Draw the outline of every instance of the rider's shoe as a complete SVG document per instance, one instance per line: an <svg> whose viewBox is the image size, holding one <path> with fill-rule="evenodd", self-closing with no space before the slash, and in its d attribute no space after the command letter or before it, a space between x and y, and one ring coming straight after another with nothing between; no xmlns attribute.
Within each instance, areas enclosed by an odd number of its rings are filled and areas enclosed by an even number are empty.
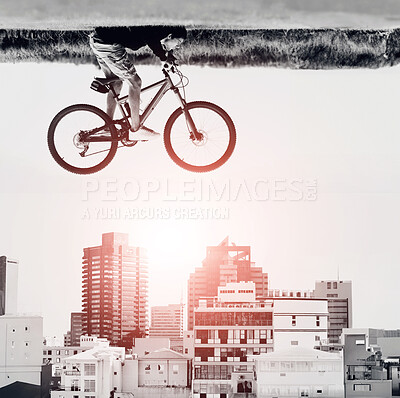
<svg viewBox="0 0 400 398"><path fill-rule="evenodd" d="M134 141L146 141L155 139L159 137L160 137L160 133L158 133L144 126L143 125L140 129L134 132L130 130L129 136L129 140Z"/></svg>

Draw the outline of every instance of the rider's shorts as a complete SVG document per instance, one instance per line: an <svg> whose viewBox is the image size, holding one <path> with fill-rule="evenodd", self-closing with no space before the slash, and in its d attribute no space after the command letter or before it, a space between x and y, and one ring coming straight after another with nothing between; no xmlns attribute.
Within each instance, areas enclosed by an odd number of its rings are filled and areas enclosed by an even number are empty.
<svg viewBox="0 0 400 398"><path fill-rule="evenodd" d="M90 45L98 61L101 68L107 77L113 77L115 75L124 80L132 78L133 76L137 74L136 70L126 51L125 47L117 43L109 44L104 43L97 37L95 33L90 34Z"/></svg>

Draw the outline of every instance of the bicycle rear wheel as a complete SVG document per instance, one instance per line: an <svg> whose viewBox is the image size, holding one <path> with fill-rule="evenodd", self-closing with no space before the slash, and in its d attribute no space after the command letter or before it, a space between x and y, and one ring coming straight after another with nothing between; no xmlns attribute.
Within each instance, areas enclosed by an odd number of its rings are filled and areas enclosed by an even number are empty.
<svg viewBox="0 0 400 398"><path fill-rule="evenodd" d="M80 174L90 174L99 171L108 165L115 155L118 145L118 141L96 142L84 142L84 135L102 137L117 138L117 134L116 129L112 121L107 114L100 109L94 106L86 104L76 104L68 107L59 112L54 118L49 126L48 135L48 147L55 161L63 168L73 173Z"/></svg>
<svg viewBox="0 0 400 398"><path fill-rule="evenodd" d="M230 117L223 109L216 105L208 102L196 101L187 104L187 109L190 115L193 120L197 130L201 134L201 139L196 139L190 129L183 110L179 108L173 112L166 124L164 134L164 142L167 152L173 161L181 167L189 171L198 172L205 172L214 170L224 164L232 154L236 143L236 132L235 127Z"/></svg>

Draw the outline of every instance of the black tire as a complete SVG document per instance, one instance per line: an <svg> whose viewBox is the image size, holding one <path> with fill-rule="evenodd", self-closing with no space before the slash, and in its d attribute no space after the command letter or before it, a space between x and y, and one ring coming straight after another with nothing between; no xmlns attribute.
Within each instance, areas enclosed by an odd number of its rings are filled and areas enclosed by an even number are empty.
<svg viewBox="0 0 400 398"><path fill-rule="evenodd" d="M86 104L77 104L68 107L60 111L54 118L49 126L48 135L48 146L51 154L56 162L65 169L73 173L80 174L89 174L97 172L107 166L111 161L115 155L118 145L118 141L110 142L93 142L89 143L88 156L82 157L78 154L83 150L82 145L78 148L75 138L80 131L84 131L102 127L108 127L112 138L117 138L117 133L114 124L108 115L100 109L94 106Z"/></svg>
<svg viewBox="0 0 400 398"><path fill-rule="evenodd" d="M190 138L190 132L187 126L186 119L181 108L176 109L169 118L166 124L164 134L164 143L168 154L175 163L186 170L194 172L206 172L214 170L223 165L231 156L235 147L236 141L236 132L234 124L229 116L223 109L216 105L208 102L200 101L187 103L187 108L198 130L204 133L205 138L204 142L196 142ZM216 144L221 141L221 136L224 142L222 146ZM204 158L207 156L211 159L209 160ZM184 147L179 143L184 142ZM206 144L209 144L206 150ZM178 148L180 145L182 149Z"/></svg>

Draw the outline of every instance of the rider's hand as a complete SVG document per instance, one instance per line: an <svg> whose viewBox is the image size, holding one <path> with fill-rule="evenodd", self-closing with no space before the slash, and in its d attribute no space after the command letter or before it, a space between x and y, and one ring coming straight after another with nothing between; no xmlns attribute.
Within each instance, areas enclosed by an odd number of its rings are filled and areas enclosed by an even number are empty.
<svg viewBox="0 0 400 398"><path fill-rule="evenodd" d="M173 55L172 51L171 51L167 53L167 57L166 62L172 65L178 65L177 62L177 58Z"/></svg>

